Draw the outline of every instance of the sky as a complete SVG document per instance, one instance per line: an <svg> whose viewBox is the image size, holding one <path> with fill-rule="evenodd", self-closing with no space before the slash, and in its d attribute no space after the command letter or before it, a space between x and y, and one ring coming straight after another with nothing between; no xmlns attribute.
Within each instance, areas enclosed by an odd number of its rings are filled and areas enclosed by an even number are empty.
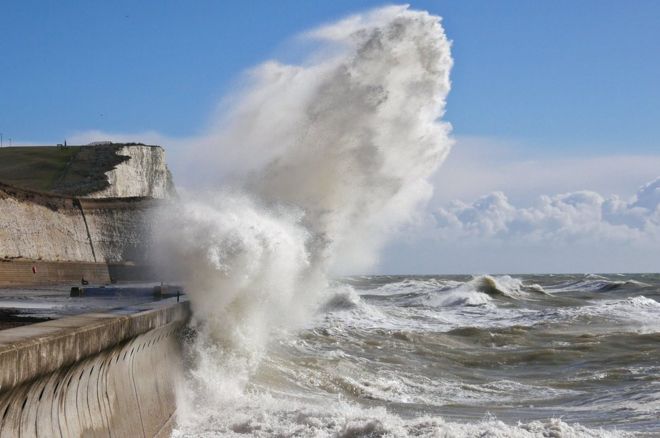
<svg viewBox="0 0 660 438"><path fill-rule="evenodd" d="M434 178L435 192L424 217L414 226L401 231L383 253L379 271L425 273L658 271L660 259L658 202L639 206L640 188L660 177L660 56L660 3L653 1L456 1L410 1L411 6L443 17L443 25L453 44L454 69L445 119L453 125L454 149ZM212 123L223 97L239 86L242 73L268 59L295 60L299 56L295 36L320 25L386 3L371 1L142 1L28 1L0 3L0 130L4 144L48 144L89 138L97 133L123 134L136 141L183 139L201 135ZM169 151L175 180L186 180L185 169L177 164L178 149Z"/></svg>

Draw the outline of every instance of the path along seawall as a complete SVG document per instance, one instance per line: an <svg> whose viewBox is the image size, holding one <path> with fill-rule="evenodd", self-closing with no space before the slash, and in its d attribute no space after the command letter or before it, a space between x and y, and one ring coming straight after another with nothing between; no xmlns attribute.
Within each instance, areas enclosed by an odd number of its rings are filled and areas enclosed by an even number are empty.
<svg viewBox="0 0 660 438"><path fill-rule="evenodd" d="M175 389L182 365L179 335L190 317L189 303L173 298L106 312L77 315L0 331L0 437L162 437L170 434L175 408ZM101 191L77 195L41 191L2 182L0 186L0 286L21 288L35 285L62 284L80 285L81 279L99 284L121 281L157 280L147 268L151 212L173 194L173 186L162 148L151 146L113 146L99 148L99 156L111 148L124 158L105 173L106 180ZM95 160L93 147L83 147L79 156L85 155L88 163Z"/></svg>
<svg viewBox="0 0 660 438"><path fill-rule="evenodd" d="M178 336L190 316L188 301L179 303L174 298L113 312L81 315L0 331L0 437L164 437L170 435L175 407L175 388L181 372L181 354Z"/></svg>

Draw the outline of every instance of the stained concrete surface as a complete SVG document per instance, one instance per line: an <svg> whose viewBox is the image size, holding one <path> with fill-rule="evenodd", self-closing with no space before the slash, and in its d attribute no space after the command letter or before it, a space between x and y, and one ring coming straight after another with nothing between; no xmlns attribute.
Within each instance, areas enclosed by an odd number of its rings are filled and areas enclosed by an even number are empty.
<svg viewBox="0 0 660 438"><path fill-rule="evenodd" d="M0 437L27 436L142 436L147 437L167 435L175 408L175 385L181 373L181 356L177 333L184 327L190 315L188 303L172 298L156 302L136 304L110 309L102 313L86 313L22 327L0 331Z"/></svg>

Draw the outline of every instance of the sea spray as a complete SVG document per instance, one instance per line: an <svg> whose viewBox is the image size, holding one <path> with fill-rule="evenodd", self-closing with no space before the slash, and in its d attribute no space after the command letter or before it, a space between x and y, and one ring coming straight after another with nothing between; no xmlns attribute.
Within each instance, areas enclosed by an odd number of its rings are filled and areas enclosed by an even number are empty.
<svg viewBox="0 0 660 438"><path fill-rule="evenodd" d="M180 277L192 299L195 318L207 325L208 335L216 342L221 342L229 348L251 348L262 343L262 336L277 319L289 320L294 318L297 307L292 304L299 294L298 288L313 277L306 246L308 231L300 225L301 212L285 208L278 212L261 207L246 195L220 191L176 204L176 212L165 210L162 224L175 224L176 228L160 227L169 234L161 237L169 251L166 256L174 259L172 266L174 277Z"/></svg>
<svg viewBox="0 0 660 438"><path fill-rule="evenodd" d="M231 100L234 104L222 115L216 148L200 148L200 172L227 157L243 156L245 163L234 182L240 189L182 197L179 203L161 212L156 226L159 258L171 273L183 281L192 303L197 337L189 351L191 363L188 382L180 393L180 424L195 424L208 409L235 406L243 396L244 385L266 350L267 341L275 332L296 326L317 306L330 274L368 269L377 261L377 254L388 235L413 217L415 210L430 197L432 188L427 179L449 152L448 125L440 121L449 87L450 47L437 17L400 6L383 8L316 29L302 37L316 41L316 49L298 66L269 61L251 72L250 85Z"/></svg>

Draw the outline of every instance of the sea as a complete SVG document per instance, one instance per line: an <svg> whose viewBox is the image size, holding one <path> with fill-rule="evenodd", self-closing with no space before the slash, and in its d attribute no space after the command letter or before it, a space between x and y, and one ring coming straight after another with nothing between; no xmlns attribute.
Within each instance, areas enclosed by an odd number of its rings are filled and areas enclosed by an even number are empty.
<svg viewBox="0 0 660 438"><path fill-rule="evenodd" d="M209 367L197 366L189 370L174 436L345 437L559 437L660 436L660 274L576 275L390 276L358 276L335 280L325 302L302 329L272 334L272 340L252 367L238 360L231 366L232 356L224 353L223 365L211 379ZM200 392L216 392L216 397L199 397Z"/></svg>

